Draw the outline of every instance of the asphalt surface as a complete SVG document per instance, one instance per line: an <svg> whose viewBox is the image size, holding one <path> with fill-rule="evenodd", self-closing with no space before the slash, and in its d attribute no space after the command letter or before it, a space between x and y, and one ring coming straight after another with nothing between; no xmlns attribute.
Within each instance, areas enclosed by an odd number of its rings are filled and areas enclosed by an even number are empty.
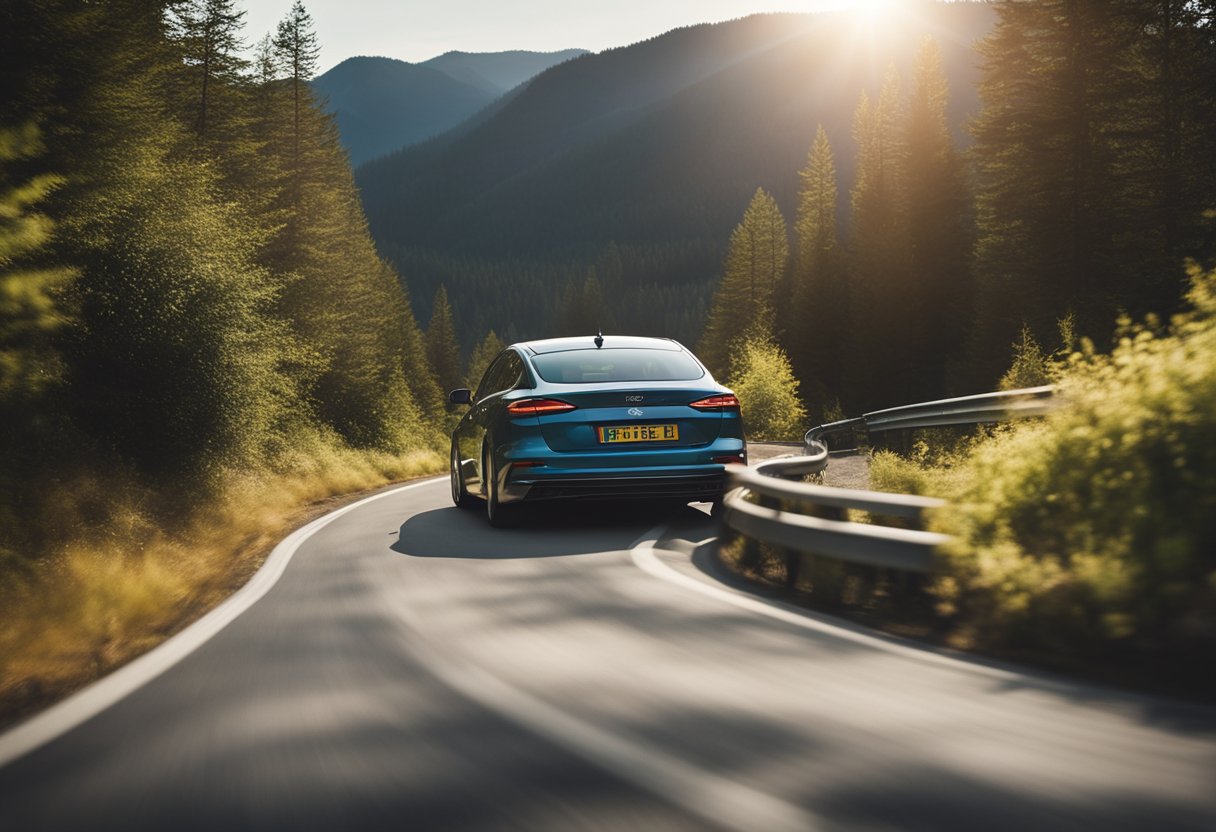
<svg viewBox="0 0 1216 832"><path fill-rule="evenodd" d="M491 531L479 514L451 508L445 479L372 499L307 537L273 589L198 649L98 715L0 769L0 830L393 830L1186 829L1216 829L1216 712L950 658L758 600L723 586L706 573L714 526L695 508L618 506L531 511L514 530Z"/></svg>

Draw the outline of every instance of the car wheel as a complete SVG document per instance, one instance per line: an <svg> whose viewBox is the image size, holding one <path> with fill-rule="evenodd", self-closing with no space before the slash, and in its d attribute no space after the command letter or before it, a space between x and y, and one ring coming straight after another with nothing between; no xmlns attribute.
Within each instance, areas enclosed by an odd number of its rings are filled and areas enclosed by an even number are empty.
<svg viewBox="0 0 1216 832"><path fill-rule="evenodd" d="M487 519L491 527L498 528L504 528L509 527L513 514L512 508L501 504L499 500L497 471L491 450L491 446L487 443L483 451L483 461L482 470L486 500Z"/></svg>
<svg viewBox="0 0 1216 832"><path fill-rule="evenodd" d="M454 504L459 508L466 509L472 507L473 499L467 492L461 472L459 450L457 445L454 441L451 448L450 467L451 493Z"/></svg>

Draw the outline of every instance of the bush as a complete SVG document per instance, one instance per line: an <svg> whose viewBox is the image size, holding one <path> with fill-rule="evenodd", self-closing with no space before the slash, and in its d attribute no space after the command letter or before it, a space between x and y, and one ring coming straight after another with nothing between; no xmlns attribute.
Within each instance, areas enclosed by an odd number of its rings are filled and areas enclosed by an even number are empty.
<svg viewBox="0 0 1216 832"><path fill-rule="evenodd" d="M974 444L950 495L955 508L936 519L940 529L958 536L947 558L947 574L935 587L943 612L961 615L979 641L1067 652L1132 639L1151 646L1179 639L1216 637L1216 274L1194 273L1190 298L1194 311L1177 318L1167 333L1155 334L1153 323L1135 328L1123 323L1117 348L1109 355L1097 355L1090 346L1072 356L1058 378L1065 405L1043 421L1014 425Z"/></svg>
<svg viewBox="0 0 1216 832"><path fill-rule="evenodd" d="M799 398L799 382L794 376L789 360L784 351L767 339L753 338L740 343L732 365L734 369L729 385L741 401L744 423L750 439L799 440L806 429L806 411Z"/></svg>

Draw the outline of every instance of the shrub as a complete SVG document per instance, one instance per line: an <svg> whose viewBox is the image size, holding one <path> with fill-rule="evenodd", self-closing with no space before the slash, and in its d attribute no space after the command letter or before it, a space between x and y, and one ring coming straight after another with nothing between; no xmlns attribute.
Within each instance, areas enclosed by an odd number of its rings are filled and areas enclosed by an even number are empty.
<svg viewBox="0 0 1216 832"><path fill-rule="evenodd" d="M1090 346L1071 357L1058 380L1065 405L1041 422L1018 424L976 443L954 486L954 509L940 516L936 525L958 537L947 557L947 575L935 586L943 612L961 614L980 640L1066 652L1133 638L1150 645L1177 639L1216 636L1216 275L1193 272L1192 311L1175 319L1169 331L1156 335L1152 321L1140 328L1122 324L1118 345L1110 355L1097 355Z"/></svg>
<svg viewBox="0 0 1216 832"><path fill-rule="evenodd" d="M788 358L782 349L765 338L751 338L741 343L732 362L734 370L729 383L741 402L744 423L750 437L754 439L783 440L799 439L807 427L806 420L807 415L799 397L799 383L794 375Z"/></svg>

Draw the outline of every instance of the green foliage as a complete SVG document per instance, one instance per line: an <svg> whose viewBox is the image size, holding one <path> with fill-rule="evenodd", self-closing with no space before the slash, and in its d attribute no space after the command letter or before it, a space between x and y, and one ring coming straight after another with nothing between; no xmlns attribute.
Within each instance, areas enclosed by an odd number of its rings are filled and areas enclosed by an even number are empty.
<svg viewBox="0 0 1216 832"><path fill-rule="evenodd" d="M1054 354L1046 354L1027 325L1023 325L1020 337L1013 345L1013 358L1011 364L999 381L997 390L1013 390L1052 384L1060 378L1067 362L1075 348L1074 319L1070 314L1057 322L1061 345Z"/></svg>
<svg viewBox="0 0 1216 832"><path fill-rule="evenodd" d="M1051 383L1052 372L1049 357L1045 354L1028 327L1024 325L1022 329L1020 339L1013 344L1014 356L1010 366L998 383L998 390L1013 390L1044 385Z"/></svg>
<svg viewBox="0 0 1216 832"><path fill-rule="evenodd" d="M271 299L269 274L256 266L248 237L242 233L243 217L231 207L209 200L210 182L203 167L170 160L170 147L151 139L136 147L126 146L115 179L78 202L63 232L80 256L80 327L68 334L68 355L76 419L146 471L158 475L178 475L211 464L260 464L292 404L290 380L278 373L278 356L290 348L281 326L267 315Z"/></svg>
<svg viewBox="0 0 1216 832"><path fill-rule="evenodd" d="M871 455L869 471L871 487L877 491L902 494L923 495L932 494L932 486L925 468L889 450L879 450Z"/></svg>
<svg viewBox="0 0 1216 832"><path fill-rule="evenodd" d="M853 123L858 150L855 180L850 199L849 288L850 329L841 340L855 342L850 349L841 349L850 371L841 378L838 390L850 410L864 410L945 395L948 364L961 358L972 304L970 260L971 222L970 196L961 156L955 147L947 116L949 89L937 43L927 37L920 48L906 94L894 65L889 68L877 101L863 92Z"/></svg>
<svg viewBox="0 0 1216 832"><path fill-rule="evenodd" d="M293 167L298 171L305 164L301 153L306 149L304 132L308 127L309 108L313 103L308 83L314 76L319 58L320 48L311 17L300 0L295 0L289 13L279 24L271 42L276 68L285 74L292 101L292 119L291 142Z"/></svg>
<svg viewBox="0 0 1216 832"><path fill-rule="evenodd" d="M68 322L61 301L64 290L75 274L71 269L22 266L50 242L52 231L51 219L31 209L48 197L61 180L45 174L18 185L7 184L7 166L20 159L36 155L41 149L36 129L28 127L22 130L0 131L0 407L7 411L10 406L41 394L60 377L60 360L50 338Z"/></svg>
<svg viewBox="0 0 1216 832"><path fill-rule="evenodd" d="M749 338L738 345L739 352L731 359L732 373L729 384L741 402L744 424L750 438L764 440L790 440L799 438L806 427L806 412L799 399L799 382L795 377L785 351L764 338Z"/></svg>
<svg viewBox="0 0 1216 832"><path fill-rule="evenodd" d="M492 328L474 350L469 361L469 368L465 383L465 386L471 390L475 391L490 364L506 346Z"/></svg>
<svg viewBox="0 0 1216 832"><path fill-rule="evenodd" d="M249 62L240 55L244 46L240 34L246 11L236 9L234 0L183 0L168 7L168 18L170 37L180 49L185 68L184 93L195 115L188 120L201 141L208 142L219 123L223 138L232 139L232 121L238 118L243 91L241 83Z"/></svg>
<svg viewBox="0 0 1216 832"><path fill-rule="evenodd" d="M1066 0L998 3L998 25L980 47L985 65L980 89L984 106L974 125L979 235L976 252L981 301L974 348L981 367L990 375L1025 318L1040 338L1060 309L1076 310L1081 333L1102 333L1119 309L1137 316L1176 310L1185 257L1204 258L1213 254L1213 238L1201 215L1216 188L1216 170L1210 163L1216 143L1216 121L1210 118L1216 52L1211 47L1213 26L1210 5L1181 0L1079 3Z"/></svg>
<svg viewBox="0 0 1216 832"><path fill-rule="evenodd" d="M974 241L972 197L961 154L955 146L947 115L950 93L938 43L927 36L919 51L901 125L904 160L902 195L907 211L909 303L903 314L913 320L901 349L909 356L908 369L915 373L916 397L924 401L946 395L947 364L960 360L973 315L974 293L971 260Z"/></svg>
<svg viewBox="0 0 1216 832"><path fill-rule="evenodd" d="M714 296L707 323L698 348L698 354L712 372L718 375L736 375L731 358L738 340L748 338L772 338L774 325L775 291L784 276L789 256L788 238L785 221L774 199L761 188L757 189L738 226L732 235L723 278Z"/></svg>
<svg viewBox="0 0 1216 832"><path fill-rule="evenodd" d="M986 434L958 439L948 440L932 431L924 431L912 444L910 452L902 455L886 449L874 451L870 456L869 474L870 486L877 491L938 497L952 493L957 489L969 454L975 442L982 442Z"/></svg>
<svg viewBox="0 0 1216 832"><path fill-rule="evenodd" d="M908 400L916 378L911 366L919 357L912 343L914 329L921 306L910 275L911 254L904 188L904 144L899 128L900 79L894 64L888 69L878 100L874 101L863 90L854 119L854 137L858 146L854 185L850 197L849 271L850 275L850 320L857 332L854 348L848 352L850 381L842 396L849 408L864 411Z"/></svg>
<svg viewBox="0 0 1216 832"><path fill-rule="evenodd" d="M819 410L830 396L828 391L840 389L845 345L848 339L848 291L844 260L837 232L837 172L831 146L824 128L820 124L806 164L799 174L801 182L796 223L797 253L791 280L790 302L778 306L778 322L797 374L806 384L804 395L808 402L814 401Z"/></svg>
<svg viewBox="0 0 1216 832"><path fill-rule="evenodd" d="M965 477L951 495L957 507L938 521L941 528L959 536L937 590L944 612L957 614L982 642L1068 652L1131 639L1144 646L1210 635L1216 627L1216 274L1193 272L1192 311L1177 318L1169 332L1157 335L1151 327L1124 327L1112 355L1087 350L1072 357L1060 380L1065 405L1041 422L1016 424L977 444L965 466Z"/></svg>
<svg viewBox="0 0 1216 832"><path fill-rule="evenodd" d="M581 286L569 282L558 301L555 325L553 335L565 336L593 335L598 332L612 332L615 326L613 317L606 305L601 284L595 267L590 267Z"/></svg>
<svg viewBox="0 0 1216 832"><path fill-rule="evenodd" d="M426 332L426 352L431 366L434 370L443 395L461 386L464 375L459 344L456 335L452 311L445 289L441 286L437 292L434 300L430 322Z"/></svg>
<svg viewBox="0 0 1216 832"><path fill-rule="evenodd" d="M101 5L52 0L21 0L3 6L0 51L6 95L0 100L0 410L16 444L0 461L0 545L35 560L62 542L57 516L71 483L86 483L91 509L73 514L103 523L115 504L106 489L118 482L169 523L237 477L306 469L308 456L347 452L393 455L438 444L443 405L399 276L376 255L336 131L307 91L317 46L307 15L298 2L275 41L264 41L251 75L240 54L242 15L229 0L188 0L170 5L118 0Z"/></svg>

